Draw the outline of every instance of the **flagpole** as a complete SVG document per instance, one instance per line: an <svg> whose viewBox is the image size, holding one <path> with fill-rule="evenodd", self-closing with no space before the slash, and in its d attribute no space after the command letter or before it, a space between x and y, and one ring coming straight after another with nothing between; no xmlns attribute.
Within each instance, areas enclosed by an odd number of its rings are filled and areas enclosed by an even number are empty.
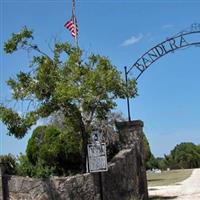
<svg viewBox="0 0 200 200"><path fill-rule="evenodd" d="M77 24L75 12L75 0L72 0L72 11L73 21L74 23L76 28L75 29L76 32L75 37L75 44L77 48L79 47L78 44L78 39L77 28Z"/></svg>

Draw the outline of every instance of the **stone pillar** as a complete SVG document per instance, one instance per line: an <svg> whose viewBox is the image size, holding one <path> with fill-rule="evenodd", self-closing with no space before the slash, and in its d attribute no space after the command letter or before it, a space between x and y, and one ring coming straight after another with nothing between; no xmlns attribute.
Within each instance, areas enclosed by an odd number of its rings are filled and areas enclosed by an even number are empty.
<svg viewBox="0 0 200 200"><path fill-rule="evenodd" d="M136 156L136 165L131 167L136 167L137 175L136 179L137 181L138 196L143 200L147 200L148 198L148 194L147 181L145 163L144 157L145 153L144 154L144 149L143 134L144 136L143 129L144 123L140 120L133 120L135 121L119 122L116 125L119 131L119 139L122 146L122 149L133 149L135 153L133 156Z"/></svg>
<svg viewBox="0 0 200 200"><path fill-rule="evenodd" d="M1 157L0 159L0 200L4 200L4 195L3 180L4 171L4 167Z"/></svg>
<svg viewBox="0 0 200 200"><path fill-rule="evenodd" d="M118 129L119 133L119 138L121 146L122 144L122 149L128 149L133 147L140 142L141 139L143 134L143 127L144 125L142 121L140 120L135 120L133 121L117 122L116 125Z"/></svg>

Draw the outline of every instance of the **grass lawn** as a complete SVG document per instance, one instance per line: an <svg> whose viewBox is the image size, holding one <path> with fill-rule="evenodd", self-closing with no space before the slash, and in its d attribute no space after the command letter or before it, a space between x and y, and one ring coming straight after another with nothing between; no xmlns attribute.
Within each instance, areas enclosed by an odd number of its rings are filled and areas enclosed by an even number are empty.
<svg viewBox="0 0 200 200"><path fill-rule="evenodd" d="M148 186L161 186L175 184L173 183L179 182L184 180L190 176L192 172L192 169L180 169L182 170L178 170L164 171L163 172L159 174L148 172L147 174Z"/></svg>

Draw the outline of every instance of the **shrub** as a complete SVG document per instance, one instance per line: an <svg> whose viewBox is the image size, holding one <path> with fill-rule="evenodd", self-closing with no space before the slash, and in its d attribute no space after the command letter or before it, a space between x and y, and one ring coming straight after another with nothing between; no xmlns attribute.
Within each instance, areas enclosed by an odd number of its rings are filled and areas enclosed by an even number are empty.
<svg viewBox="0 0 200 200"><path fill-rule="evenodd" d="M45 178L50 176L54 174L55 169L53 167L45 166L45 163L41 161L38 161L36 166L31 163L26 155L20 154L20 156L18 158L19 163L17 167L17 174L21 176L28 176L32 177Z"/></svg>
<svg viewBox="0 0 200 200"><path fill-rule="evenodd" d="M80 134L69 131L62 132L57 128L53 126L40 126L34 130L33 134L28 143L26 152L28 161L31 166L35 167L41 170L45 168L48 175L49 171L57 175L67 175L70 173L76 172L80 170L81 160L81 155L80 151L81 147L81 143Z"/></svg>
<svg viewBox="0 0 200 200"><path fill-rule="evenodd" d="M0 156L1 161L4 163L5 167L5 173L9 175L13 175L16 174L16 168L17 164L15 156L11 154L7 154L9 155L4 155Z"/></svg>

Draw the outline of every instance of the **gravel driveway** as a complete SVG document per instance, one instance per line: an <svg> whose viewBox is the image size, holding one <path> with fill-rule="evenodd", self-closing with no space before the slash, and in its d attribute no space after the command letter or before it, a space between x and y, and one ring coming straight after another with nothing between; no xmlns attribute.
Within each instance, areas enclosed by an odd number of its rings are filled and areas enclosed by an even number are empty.
<svg viewBox="0 0 200 200"><path fill-rule="evenodd" d="M185 180L181 182L179 182L173 185L165 186L161 186L149 187L149 196L156 196L169 197L169 199L180 200L200 200L200 169L194 169L190 177Z"/></svg>

